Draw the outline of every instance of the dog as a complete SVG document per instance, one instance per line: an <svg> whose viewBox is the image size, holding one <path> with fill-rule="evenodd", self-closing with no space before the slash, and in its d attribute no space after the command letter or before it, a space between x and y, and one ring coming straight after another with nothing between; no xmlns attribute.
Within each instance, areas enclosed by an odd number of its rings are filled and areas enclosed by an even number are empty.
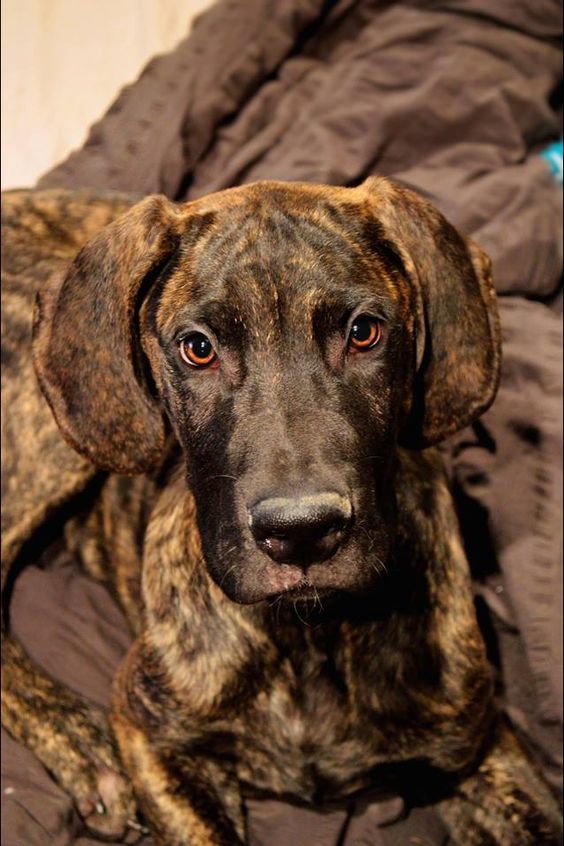
<svg viewBox="0 0 564 846"><path fill-rule="evenodd" d="M136 827L136 808L161 846L240 846L246 842L243 797L271 795L313 804L345 800L367 787L393 788L413 802L434 801L454 841L461 846L534 846L561 842L559 807L494 705L491 674L474 610L471 581L437 444L478 417L494 400L500 371L500 335L489 260L476 244L462 237L427 200L382 178L372 176L356 189L271 181L230 189L178 206L159 195L140 200L91 192L14 192L6 196L7 362L7 420L5 428L7 467L3 578L7 598L30 541L54 513L65 514L65 542L92 575L108 584L119 599L137 637L115 680L110 717L39 671L3 624L3 724L29 747L70 793L91 831L117 837ZM33 290L37 291L31 340L28 324ZM81 508L60 512L78 497Z"/></svg>

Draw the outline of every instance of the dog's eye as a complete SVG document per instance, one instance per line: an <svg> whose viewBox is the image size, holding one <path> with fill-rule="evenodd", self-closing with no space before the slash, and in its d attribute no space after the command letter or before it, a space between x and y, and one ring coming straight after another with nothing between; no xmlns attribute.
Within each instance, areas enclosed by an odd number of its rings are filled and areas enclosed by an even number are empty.
<svg viewBox="0 0 564 846"><path fill-rule="evenodd" d="M349 349L352 351L366 351L374 348L380 341L382 334L382 330L380 321L373 317L368 315L359 315L352 324L349 336Z"/></svg>
<svg viewBox="0 0 564 846"><path fill-rule="evenodd" d="M217 361L217 355L210 340L204 334L196 332L191 334L180 341L179 346L180 354L183 361L193 367L205 368L214 365Z"/></svg>

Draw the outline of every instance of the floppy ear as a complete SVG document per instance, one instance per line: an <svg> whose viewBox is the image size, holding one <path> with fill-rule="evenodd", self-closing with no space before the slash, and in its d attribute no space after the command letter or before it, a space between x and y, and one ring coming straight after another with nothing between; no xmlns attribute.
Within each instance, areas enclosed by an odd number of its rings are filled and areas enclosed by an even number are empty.
<svg viewBox="0 0 564 846"><path fill-rule="evenodd" d="M155 196L144 200L106 227L80 251L61 282L38 292L34 322L33 357L38 379L63 435L77 451L102 468L128 474L144 471L157 460L162 450L165 430L159 406L145 388L139 355L140 345L136 336L137 314L141 301L159 270L176 249L182 217L165 197Z"/></svg>
<svg viewBox="0 0 564 846"><path fill-rule="evenodd" d="M399 255L413 288L417 305L417 322L415 391L411 413L401 439L404 445L417 448L435 444L469 424L487 409L492 402L498 387L501 355L499 323L489 257L469 239L464 239L432 205L413 192L377 177L371 177L364 183L381 238Z"/></svg>

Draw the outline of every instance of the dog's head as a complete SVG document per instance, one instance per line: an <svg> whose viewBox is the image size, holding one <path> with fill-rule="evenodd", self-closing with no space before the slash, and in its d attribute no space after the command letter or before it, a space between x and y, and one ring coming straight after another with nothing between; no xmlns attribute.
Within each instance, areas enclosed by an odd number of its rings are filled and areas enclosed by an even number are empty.
<svg viewBox="0 0 564 846"><path fill-rule="evenodd" d="M437 442L470 422L490 405L498 385L499 339L489 262L479 248L462 238L433 207L413 193L376 177L353 189L286 183L261 183L225 191L179 207L158 196L144 200L106 228L80 252L56 293L39 293L33 353L39 378L61 430L73 446L101 467L123 473L142 472L157 464L171 426L185 453L206 562L212 576L230 598L246 604L282 593L329 590L362 591L372 584L391 547L395 520L394 475L398 444L417 449Z"/></svg>

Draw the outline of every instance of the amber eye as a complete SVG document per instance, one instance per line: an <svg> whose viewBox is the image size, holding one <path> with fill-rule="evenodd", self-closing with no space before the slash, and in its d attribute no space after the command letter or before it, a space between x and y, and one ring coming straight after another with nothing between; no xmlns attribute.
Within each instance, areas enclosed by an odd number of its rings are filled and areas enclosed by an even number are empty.
<svg viewBox="0 0 564 846"><path fill-rule="evenodd" d="M180 354L184 362L193 367L205 368L214 365L217 361L217 355L210 340L203 333L193 333L181 340L179 344Z"/></svg>
<svg viewBox="0 0 564 846"><path fill-rule="evenodd" d="M349 336L349 348L353 351L366 351L372 349L379 343L382 333L381 322L375 318L368 315L359 315L352 324Z"/></svg>

